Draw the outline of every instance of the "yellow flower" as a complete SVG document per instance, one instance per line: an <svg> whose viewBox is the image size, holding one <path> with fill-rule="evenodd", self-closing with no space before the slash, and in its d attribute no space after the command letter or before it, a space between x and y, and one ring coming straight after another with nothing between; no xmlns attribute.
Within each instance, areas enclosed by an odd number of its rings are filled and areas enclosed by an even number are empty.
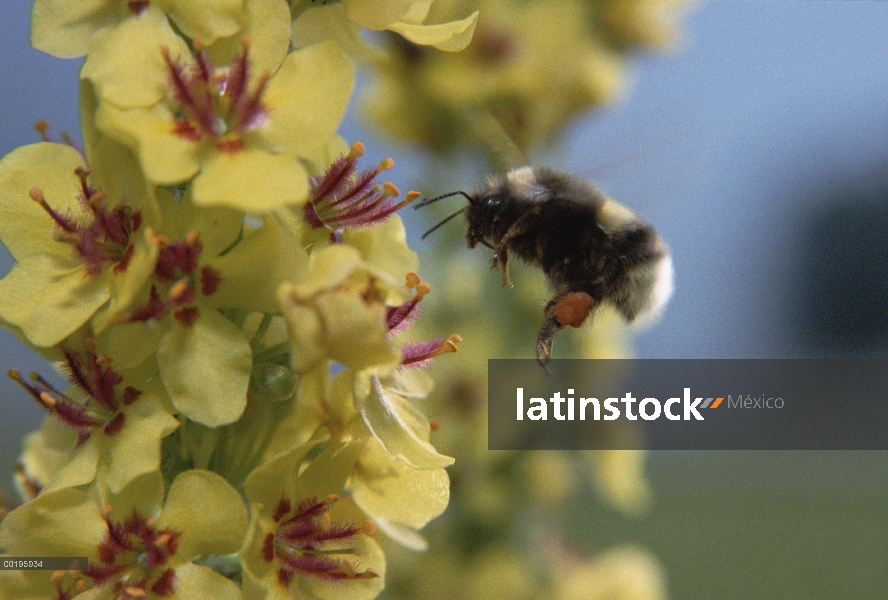
<svg viewBox="0 0 888 600"><path fill-rule="evenodd" d="M30 342L41 347L53 346L73 333L100 311L110 314L127 309L149 276L157 255L147 236L153 210L153 201L138 171L125 163L119 164L120 175L130 179L129 192L139 196L121 197L125 187L110 192L97 188L82 156L68 145L40 143L16 149L0 162L0 237L17 262L12 269L0 282L0 319L19 328Z"/></svg>
<svg viewBox="0 0 888 600"><path fill-rule="evenodd" d="M411 43L453 52L464 49L470 43L478 18L478 11L471 13L468 17L434 24L426 24L432 0L345 0L340 3L313 5L303 3L293 22L292 35L294 46L303 47L325 39L334 39L352 55L370 57L377 55L374 49L363 41L359 29L386 30L399 34Z"/></svg>
<svg viewBox="0 0 888 600"><path fill-rule="evenodd" d="M186 197L180 204L166 194L160 194L161 203L166 219L162 234L152 234L152 242L158 246L158 257L150 281L143 289L136 307L107 324L102 336L111 355L130 365L137 365L155 353L161 378L174 406L188 417L208 426L217 426L234 422L244 411L253 364L253 351L242 329L220 311L235 309L271 313L276 312L275 291L282 281L300 281L307 272L307 257L296 240L270 217L254 228L243 230L242 215L228 209L195 207Z"/></svg>
<svg viewBox="0 0 888 600"><path fill-rule="evenodd" d="M28 578L33 589L40 590L40 596L49 598L54 587L55 598L73 598L75 594L97 599L125 598L194 598L206 595L221 600L241 600L241 592L233 582L206 566L193 563L193 559L209 555L224 555L238 550L247 527L247 513L240 494L218 474L200 469L179 473L166 492L159 473L141 476L116 495L94 489L68 488L46 493L10 513L0 526L0 545L8 552L24 556L59 556L88 557L88 569L56 573L41 570ZM34 596L12 579L0 579L0 591L5 600L31 600Z"/></svg>
<svg viewBox="0 0 888 600"><path fill-rule="evenodd" d="M400 138L421 143L443 153L464 145L479 145L493 152L504 152L497 137L508 137L523 151L553 138L580 112L615 101L626 83L626 61L634 47L649 44L642 34L658 23L661 31L671 26L671 21L640 18L642 14L674 14L674 2L651 0L620 0L596 2L585 0L544 0L530 3L520 0L478 0L481 16L470 45L463 52L452 54L434 53L409 41L397 40L390 45L391 56L379 66L363 105L369 121L381 129ZM469 3L463 0L453 0L433 6L433 19L461 13ZM667 37L665 33L651 34L651 40ZM632 35L629 22L640 28ZM634 43L628 45L625 38L632 37ZM659 12L642 8L656 6Z"/></svg>
<svg viewBox="0 0 888 600"><path fill-rule="evenodd" d="M357 457L354 448L343 444L325 444L323 439L318 439L277 455L256 468L246 480L245 490L251 506L250 529L242 549L243 585L248 596L282 600L289 598L312 599L352 598L369 600L377 595L384 586L385 557L373 536L374 524L360 519L360 513L338 496L352 471Z"/></svg>
<svg viewBox="0 0 888 600"><path fill-rule="evenodd" d="M663 570L656 558L644 550L628 546L608 550L591 559L582 559L572 556L560 557L556 564L560 567L553 572L555 592L549 597L553 600L664 600L668 597Z"/></svg>
<svg viewBox="0 0 888 600"><path fill-rule="evenodd" d="M116 494L137 477L160 469L160 441L177 429L180 423L173 415L169 399L157 379L151 379L155 372L154 363L147 363L134 372L124 373L115 368L110 357L99 353L95 341L88 339L77 346L67 346L62 349L62 367L72 381L73 389L65 394L37 374L32 374L31 381L26 381L14 368L9 373L50 415L75 432L77 436L66 436L56 429L44 426L35 441L43 441L57 446L52 453L28 447L22 458L23 474L22 484L39 485L46 491L67 487L85 485L99 476ZM52 460L52 469L40 468L47 459ZM58 454L64 454L64 462L58 462Z"/></svg>
<svg viewBox="0 0 888 600"><path fill-rule="evenodd" d="M442 468L453 464L454 459L439 453L429 441L431 430L429 420L411 404L410 399L425 397L431 386L422 374L409 370L401 369L382 377L361 373L356 375L354 381L354 400L365 424L372 435L392 458L400 461L413 468L424 469Z"/></svg>
<svg viewBox="0 0 888 600"><path fill-rule="evenodd" d="M34 47L59 57L73 57L85 54L95 34L100 31L106 35L115 29L128 27L142 19L157 19L157 15L164 17L169 16L180 30L191 38L199 37L209 44L219 37L231 35L241 29L245 20L244 0L164 0L142 1L120 0L36 0L32 9L31 42Z"/></svg>
<svg viewBox="0 0 888 600"><path fill-rule="evenodd" d="M207 53L199 45L195 54L177 48L156 49L168 68L157 80L146 77L145 85L166 84L167 93L152 106L121 108L108 101L100 101L95 117L97 128L134 149L149 181L163 185L175 185L192 180L192 200L199 205L225 205L247 212L263 212L306 201L308 197L308 174L300 159L312 160L325 150L344 113L353 84L353 68L341 49L334 42L324 42L289 54L275 71L254 72L248 43L226 69L215 67Z"/></svg>
<svg viewBox="0 0 888 600"><path fill-rule="evenodd" d="M313 256L308 279L304 284L283 284L278 292L278 297L287 326L291 344L291 366L298 373L310 370L323 361L332 360L356 369L393 366L399 364L401 356L399 349L389 338L386 320L386 300L394 298L397 292L387 277L362 261L356 249L337 243L322 250Z"/></svg>

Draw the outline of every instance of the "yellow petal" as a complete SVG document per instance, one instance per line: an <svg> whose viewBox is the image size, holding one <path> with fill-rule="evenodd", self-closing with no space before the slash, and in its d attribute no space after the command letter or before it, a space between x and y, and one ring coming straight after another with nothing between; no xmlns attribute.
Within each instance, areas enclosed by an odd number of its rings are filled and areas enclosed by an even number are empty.
<svg viewBox="0 0 888 600"><path fill-rule="evenodd" d="M167 11L181 31L189 38L199 38L203 44L211 44L218 38L232 35L240 31L248 19L244 9L244 0L166 0Z"/></svg>
<svg viewBox="0 0 888 600"><path fill-rule="evenodd" d="M150 228L143 228L135 234L131 240L133 251L125 270L119 273L112 270L106 275L111 291L111 301L107 308L96 315L92 322L95 334L101 333L112 319L128 312L134 305L140 294L153 274L159 252L157 245L151 242L151 237L153 233Z"/></svg>
<svg viewBox="0 0 888 600"><path fill-rule="evenodd" d="M221 273L222 280L217 291L207 299L215 306L243 308L268 313L276 313L279 309L276 300L276 292L279 285L287 281L296 282L305 279L308 274L308 257L296 238L283 229L273 217L267 219L263 226L249 235L228 253L207 263Z"/></svg>
<svg viewBox="0 0 888 600"><path fill-rule="evenodd" d="M115 364L127 368L132 368L137 366L150 356L154 354L167 329L166 327L153 327L141 322L125 323L107 327L107 318L103 319L101 315L97 315L96 320L101 322L105 327L100 339L101 346L108 349L108 354L114 357Z"/></svg>
<svg viewBox="0 0 888 600"><path fill-rule="evenodd" d="M346 15L348 19L362 27L379 30L386 29L389 24L402 20L416 0L343 0Z"/></svg>
<svg viewBox="0 0 888 600"><path fill-rule="evenodd" d="M47 493L68 488L78 487L90 483L95 479L100 459L100 444L87 442L74 449L66 463L55 474L51 480L41 492Z"/></svg>
<svg viewBox="0 0 888 600"><path fill-rule="evenodd" d="M117 7L105 0L81 0L73 4L70 0L36 0L32 8L30 38L31 44L38 49L60 58L68 58L85 55L88 43L95 32L101 28L118 22L121 16Z"/></svg>
<svg viewBox="0 0 888 600"><path fill-rule="evenodd" d="M71 452L75 447L77 435L75 431L62 423L59 419L51 415L47 415L42 422L40 429L26 436L22 445L22 452L19 459L27 478L37 483L44 488L57 472L70 460ZM23 498L29 498L29 491L19 488L20 493Z"/></svg>
<svg viewBox="0 0 888 600"><path fill-rule="evenodd" d="M400 353L388 338L385 326L385 310L382 304L368 305L359 292L331 290L312 300L288 292L290 288L284 286L281 296L282 309L287 320L291 343L291 364L296 372L304 372L325 359L333 360L357 369L364 369L379 365L389 365L400 361Z"/></svg>
<svg viewBox="0 0 888 600"><path fill-rule="evenodd" d="M106 102L101 104L96 112L96 126L122 143L135 150L147 178L154 183L160 185L174 185L186 181L195 175L201 166L198 157L200 145L175 134L173 114L162 105L146 108L120 109Z"/></svg>
<svg viewBox="0 0 888 600"><path fill-rule="evenodd" d="M223 477L211 471L193 469L178 474L170 487L165 504L157 521L157 528L162 529L167 527L183 532L178 542L177 558L183 562L207 554L225 554L235 552L240 548L248 523L247 511L239 492Z"/></svg>
<svg viewBox="0 0 888 600"><path fill-rule="evenodd" d="M110 206L122 202L136 209L142 210L143 222L157 222L159 215L153 201L153 194L143 173L137 157L132 149L120 143L97 129L95 125L95 118L99 100L95 93L94 86L87 80L81 79L80 96L81 131L83 136L84 148L90 170L90 182L110 197Z"/></svg>
<svg viewBox="0 0 888 600"><path fill-rule="evenodd" d="M78 489L69 488L53 493L46 493L12 511L6 516L0 529L0 544L7 553L22 556L86 556L92 559L95 555L96 549L107 533L107 527L97 508L94 495Z"/></svg>
<svg viewBox="0 0 888 600"><path fill-rule="evenodd" d="M82 326L111 296L101 277L88 277L82 264L66 261L58 256L41 254L29 257L15 264L12 270L0 282L0 318L19 327L28 340L38 346L47 347L56 345Z"/></svg>
<svg viewBox="0 0 888 600"><path fill-rule="evenodd" d="M388 29L401 35L413 43L421 45L430 45L442 50L452 52L463 50L471 42L478 17L478 10L471 15L461 20L432 25L428 25L400 22L389 25Z"/></svg>
<svg viewBox="0 0 888 600"><path fill-rule="evenodd" d="M88 79L93 83L100 98L123 108L152 106L161 100L169 89L169 68L161 52L162 45L169 49L171 57L190 56L190 52L184 40L177 35L160 9L149 7L139 15L125 20L117 27L105 29L96 33L89 44L89 51L81 71L81 78Z"/></svg>
<svg viewBox="0 0 888 600"><path fill-rule="evenodd" d="M286 0L246 0L244 7L246 14L246 26L231 35L217 40L205 49L215 65L229 64L237 56L243 52L243 41L246 37L250 40L249 55L249 67L254 78L267 72L272 74L277 71L289 50L290 40L290 12Z"/></svg>
<svg viewBox="0 0 888 600"><path fill-rule="evenodd" d="M6 156L0 163L0 237L12 256L19 260L36 253L52 253L62 257L71 256L71 245L53 241L54 223L48 213L28 196L33 187L39 187L47 203L62 215L69 213L75 215L82 211L79 203L80 183L74 169L84 167L83 159L77 151L66 145L51 143L39 143L18 148Z"/></svg>
<svg viewBox="0 0 888 600"><path fill-rule="evenodd" d="M175 407L189 418L209 427L215 427L236 421L244 411L252 364L252 351L241 330L215 310L206 306L192 327L187 328L176 323L161 341L157 354L158 365L164 385Z"/></svg>
<svg viewBox="0 0 888 600"><path fill-rule="evenodd" d="M298 472L298 477L293 481L292 474L289 479L292 483L290 497L294 499L323 498L332 493L339 494L345 486L348 477L353 473L358 456L357 450L353 444L340 443L326 448L309 462L308 466Z"/></svg>
<svg viewBox="0 0 888 600"><path fill-rule="evenodd" d="M393 458L373 439L364 446L359 459L359 466L350 488L351 493L356 503L370 516L417 529L422 527L445 510L449 501L449 479L445 469L417 469Z"/></svg>
<svg viewBox="0 0 888 600"><path fill-rule="evenodd" d="M166 395L159 389L142 389L143 393L136 403L124 409L126 416L126 425L114 436L106 441L107 452L104 457L109 466L106 481L112 493L118 493L135 479L147 473L159 470L161 463L161 441L179 427L179 421L165 410L162 400ZM153 387L160 388L159 383L151 383Z"/></svg>
<svg viewBox="0 0 888 600"><path fill-rule="evenodd" d="M193 563L189 563L176 568L176 598L196 598L205 597L217 600L243 600L243 595L239 587L234 582L206 566Z"/></svg>
<svg viewBox="0 0 888 600"><path fill-rule="evenodd" d="M360 411L365 423L389 455L413 468L422 469L433 469L442 468L453 464L454 458L440 454L428 441L429 427L428 419L418 411L405 399L385 388L376 376L364 376L355 379L355 397L363 400L360 406Z"/></svg>
<svg viewBox="0 0 888 600"><path fill-rule="evenodd" d="M201 173L194 181L192 199L197 206L226 206L250 213L266 212L290 205L304 203L308 197L308 173L294 155L275 155L258 148L248 147L238 152L215 152L206 157Z"/></svg>
<svg viewBox="0 0 888 600"><path fill-rule="evenodd" d="M419 271L419 262L416 253L407 245L405 228L401 219L398 215L393 215L384 222L369 228L351 229L346 229L343 235L343 242L357 248L361 253L362 258L368 263L391 276L395 280L401 279L409 271Z"/></svg>
<svg viewBox="0 0 888 600"><path fill-rule="evenodd" d="M268 83L263 99L269 110L267 121L256 132L265 147L274 152L296 152L299 156L312 155L322 149L334 134L345 112L354 82L354 69L343 51L335 42L327 41L290 53L275 76Z"/></svg>
<svg viewBox="0 0 888 600"><path fill-rule="evenodd" d="M292 40L295 48L304 48L326 40L334 40L348 55L365 59L380 58L382 53L362 40L359 27L347 19L343 3L331 3L318 6L309 7L299 15L292 25Z"/></svg>
<svg viewBox="0 0 888 600"><path fill-rule="evenodd" d="M308 282L299 285L285 284L277 292L291 344L291 364L298 373L309 370L325 359L334 360L356 369L364 369L376 366L391 366L400 362L400 351L389 339L386 323L386 300L397 292L385 275L370 268L362 263L356 249L342 245L334 245L315 254Z"/></svg>

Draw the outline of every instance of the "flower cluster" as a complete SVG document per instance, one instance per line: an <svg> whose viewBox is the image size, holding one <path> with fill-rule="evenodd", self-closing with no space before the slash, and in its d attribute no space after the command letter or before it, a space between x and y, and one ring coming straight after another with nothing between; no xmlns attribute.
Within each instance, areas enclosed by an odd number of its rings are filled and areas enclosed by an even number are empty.
<svg viewBox="0 0 888 600"><path fill-rule="evenodd" d="M479 7L483 16L466 51L455 54L434 53L409 38L390 36L391 53L379 60L381 65L363 102L368 121L387 133L447 153L459 148L479 148L508 156L497 168L505 170L524 164L519 155L550 141L581 113L610 104L621 96L626 84L628 59L641 50L660 50L672 47L679 36L675 22L686 0L445 0L436 2L432 12L438 19L460 14L472 7Z"/></svg>
<svg viewBox="0 0 888 600"><path fill-rule="evenodd" d="M360 28L390 31L413 43L455 52L470 42L478 14L427 24L430 1L314 3L279 0L36 0L32 13L32 44L59 57L85 56L81 76L82 146L45 140L16 150L0 160L0 237L16 263L0 281L0 322L36 351L56 363L72 385L66 391L39 374L8 373L48 414L40 430L28 436L15 474L23 505L0 507L0 552L20 556L86 556L89 568L58 573L0 571L0 597L7 599L291 598L374 597L385 587L386 559L378 539L384 535L416 547L420 528L444 511L448 503L450 458L435 450L430 420L414 405L432 389L425 367L437 356L457 349L459 335L413 343L399 339L432 288L420 278L397 211L419 195L378 179L393 161L360 171L361 143L348 146L336 133L354 87L354 63L381 51L361 41Z"/></svg>

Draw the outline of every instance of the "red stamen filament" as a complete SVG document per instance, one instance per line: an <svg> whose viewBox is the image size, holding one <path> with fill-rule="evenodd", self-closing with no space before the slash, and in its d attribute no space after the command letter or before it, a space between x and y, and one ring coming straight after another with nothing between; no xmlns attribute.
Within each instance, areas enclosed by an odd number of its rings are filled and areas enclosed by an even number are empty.
<svg viewBox="0 0 888 600"><path fill-rule="evenodd" d="M173 98L178 102L178 115L174 132L182 137L198 142L205 138L214 139L218 150L224 152L235 152L243 149L244 143L240 136L244 132L260 124L267 113L267 109L261 100L271 73L263 73L258 79L251 93L248 88L250 78L249 39L243 39L243 53L234 59L227 72L216 76L216 70L199 40L195 40L195 65L188 67L172 58L168 48L161 48L168 69Z"/></svg>
<svg viewBox="0 0 888 600"><path fill-rule="evenodd" d="M99 564L91 564L82 574L92 579L95 585L111 584L125 593L121 598L132 599L145 598L150 593L163 597L175 594L175 573L168 565L169 559L176 554L180 532L169 529L157 530L154 519L145 519L134 511L131 517L124 521L111 521L111 507L105 507L102 511L102 516L106 523L107 531L106 536L97 549Z"/></svg>
<svg viewBox="0 0 888 600"><path fill-rule="evenodd" d="M432 346L429 350L423 343L412 347L405 348L403 352L404 357L402 361L402 366L408 366L423 362L446 353L457 352L458 348L457 344L462 341L461 335L453 334L446 339L440 342L436 341L431 342ZM418 352L414 354L414 349L421 348Z"/></svg>
<svg viewBox="0 0 888 600"><path fill-rule="evenodd" d="M411 202L421 195L416 192L409 192L404 200L397 202L393 201L399 194L397 187L390 182L385 182L381 185L373 182L378 174L393 167L393 160L389 158L385 159L374 169L368 169L358 174L356 168L356 159L364 154L364 146L359 142L354 142L348 155L341 156L330 166L325 174L312 180L312 200L304 206L304 217L314 228L327 227L335 232L342 227L362 227L381 222L393 213Z"/></svg>
<svg viewBox="0 0 888 600"><path fill-rule="evenodd" d="M25 381L18 370L10 369L7 374L28 392L43 408L69 426L78 431L80 444L84 441L98 428L102 428L107 436L116 435L125 426L125 416L120 410L122 404L130 404L139 398L140 392L134 388L126 387L119 397L116 389L124 378L111 368L111 358L97 354L95 342L86 339L84 353L78 353L63 347L64 362L62 369L80 392L85 396L85 401L79 402L62 393L37 373L32 373L31 378L32 383Z"/></svg>
<svg viewBox="0 0 888 600"><path fill-rule="evenodd" d="M348 558L356 552L350 543L358 534L371 535L376 531L375 524L369 521L361 526L334 524L326 508L338 500L337 495L330 495L323 502L312 498L301 503L292 516L284 519L291 506L290 502L284 498L280 501L274 516L279 525L276 533L269 533L263 552L266 561L278 560L278 581L287 588L296 573L311 578L338 581L350 579L362 579L379 577L371 568L360 572Z"/></svg>

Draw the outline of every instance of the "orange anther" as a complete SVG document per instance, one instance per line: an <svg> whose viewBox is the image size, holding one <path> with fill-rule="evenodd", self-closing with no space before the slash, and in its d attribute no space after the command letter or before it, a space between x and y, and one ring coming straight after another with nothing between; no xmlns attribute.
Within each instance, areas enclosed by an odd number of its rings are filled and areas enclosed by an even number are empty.
<svg viewBox="0 0 888 600"><path fill-rule="evenodd" d="M421 279L417 273L411 271L406 274L406 287L411 288L415 287L417 285L421 282Z"/></svg>
<svg viewBox="0 0 888 600"><path fill-rule="evenodd" d="M383 196L390 196L394 197L399 195L399 191L397 187L392 183L387 181L383 184L384 186L384 191Z"/></svg>

